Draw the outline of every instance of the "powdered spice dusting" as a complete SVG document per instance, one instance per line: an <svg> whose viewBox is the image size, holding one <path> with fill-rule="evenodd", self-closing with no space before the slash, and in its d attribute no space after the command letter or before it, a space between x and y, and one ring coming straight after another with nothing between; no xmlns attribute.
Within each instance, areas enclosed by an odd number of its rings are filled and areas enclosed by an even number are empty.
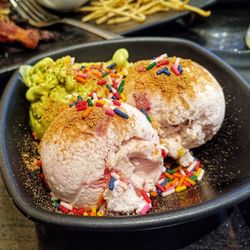
<svg viewBox="0 0 250 250"><path fill-rule="evenodd" d="M175 98L179 98L184 107L188 105L181 96L183 94L187 95L192 98L195 98L194 85L198 84L202 86L204 84L202 81L198 81L198 78L202 75L205 77L210 77L204 74L204 69L197 64L188 59L180 59L180 63L184 69L183 73L177 76L170 70L171 66L176 62L176 57L168 57L169 63L168 67L171 74L170 76L163 74L157 75L158 67L154 67L147 71L142 72L138 69L148 66L150 62L149 60L140 61L135 63L130 69L129 74L126 79L126 83L125 94L129 94L132 89L139 91L146 91L150 93L160 91L164 97L170 100Z"/></svg>

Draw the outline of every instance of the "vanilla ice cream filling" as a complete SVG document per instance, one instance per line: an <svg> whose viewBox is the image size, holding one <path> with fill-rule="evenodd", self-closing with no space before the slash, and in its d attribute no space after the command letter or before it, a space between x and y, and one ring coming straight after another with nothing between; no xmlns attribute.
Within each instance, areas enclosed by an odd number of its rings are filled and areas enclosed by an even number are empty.
<svg viewBox="0 0 250 250"><path fill-rule="evenodd" d="M163 164L160 148L155 144L149 141L145 141L137 139L131 139L121 146L119 150L114 154L116 155L109 156L110 160L110 165L115 169L119 171L123 174L125 178L131 181L134 186L142 188L145 183L145 181L149 179L156 183L159 178L161 174L161 167Z"/></svg>

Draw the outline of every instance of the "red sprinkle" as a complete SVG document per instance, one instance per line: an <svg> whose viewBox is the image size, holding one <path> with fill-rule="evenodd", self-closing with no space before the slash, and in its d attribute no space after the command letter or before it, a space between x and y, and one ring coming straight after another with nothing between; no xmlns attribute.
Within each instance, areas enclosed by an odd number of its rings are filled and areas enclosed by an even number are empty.
<svg viewBox="0 0 250 250"><path fill-rule="evenodd" d="M108 108L105 112L105 114L109 115L110 116L115 116L115 112L113 110L109 109Z"/></svg>
<svg viewBox="0 0 250 250"><path fill-rule="evenodd" d="M192 170L191 172L186 173L186 177L188 177L188 178L192 176L194 174Z"/></svg>
<svg viewBox="0 0 250 250"><path fill-rule="evenodd" d="M78 208L80 209L76 208L74 208L70 211L74 214L77 215L83 215L83 214L85 210L84 208Z"/></svg>
<svg viewBox="0 0 250 250"><path fill-rule="evenodd" d="M78 101L76 106L81 105L87 105L87 101L85 100L81 100L83 101Z"/></svg>
<svg viewBox="0 0 250 250"><path fill-rule="evenodd" d="M117 89L118 85L117 83L113 81L113 82L112 86L116 89Z"/></svg>
<svg viewBox="0 0 250 250"><path fill-rule="evenodd" d="M186 181L185 181L184 180L184 184L189 187L192 185L188 182Z"/></svg>
<svg viewBox="0 0 250 250"><path fill-rule="evenodd" d="M79 208L78 211L79 215L82 215L85 211L85 209L83 208Z"/></svg>
<svg viewBox="0 0 250 250"><path fill-rule="evenodd" d="M78 215L78 209L74 208L70 211L74 214L77 215Z"/></svg>
<svg viewBox="0 0 250 250"><path fill-rule="evenodd" d="M112 100L113 104L116 106L121 106L121 103L117 100Z"/></svg>
<svg viewBox="0 0 250 250"><path fill-rule="evenodd" d="M37 160L36 163L37 166L42 167L42 161L41 160Z"/></svg>
<svg viewBox="0 0 250 250"><path fill-rule="evenodd" d="M165 192L166 190L164 187L157 183L156 186L160 191Z"/></svg>
<svg viewBox="0 0 250 250"><path fill-rule="evenodd" d="M96 107L103 107L105 105L102 103L97 101L95 104Z"/></svg>
<svg viewBox="0 0 250 250"><path fill-rule="evenodd" d="M59 210L60 210L64 213L66 214L69 213L69 209L68 209L61 205L59 205Z"/></svg>
<svg viewBox="0 0 250 250"><path fill-rule="evenodd" d="M102 79L103 80L99 80L97 83L97 84L102 86L106 84L107 82L107 80L106 79Z"/></svg>
<svg viewBox="0 0 250 250"><path fill-rule="evenodd" d="M147 203L152 203L151 199L149 197L145 191L146 190L141 189L140 192L144 199Z"/></svg>
<svg viewBox="0 0 250 250"><path fill-rule="evenodd" d="M121 99L120 95L119 95L117 91L115 94L114 92L114 96L118 99Z"/></svg>
<svg viewBox="0 0 250 250"><path fill-rule="evenodd" d="M167 153L166 153L165 149L161 149L161 153L163 158L167 157Z"/></svg>
<svg viewBox="0 0 250 250"><path fill-rule="evenodd" d="M179 76L180 74L180 73L177 68L173 65L171 67L172 72L176 75Z"/></svg>
<svg viewBox="0 0 250 250"><path fill-rule="evenodd" d="M87 106L85 105L79 105L81 106L76 106L77 111L82 111L87 109Z"/></svg>
<svg viewBox="0 0 250 250"><path fill-rule="evenodd" d="M159 67L164 65L168 65L169 64L169 60L161 60L163 61L159 61L156 65L156 67Z"/></svg>

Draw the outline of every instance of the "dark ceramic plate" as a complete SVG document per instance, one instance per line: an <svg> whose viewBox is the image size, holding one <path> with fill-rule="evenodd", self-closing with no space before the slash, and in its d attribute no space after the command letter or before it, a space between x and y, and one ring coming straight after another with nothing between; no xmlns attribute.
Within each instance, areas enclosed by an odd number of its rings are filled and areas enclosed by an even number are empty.
<svg viewBox="0 0 250 250"><path fill-rule="evenodd" d="M215 213L221 209L230 207L250 196L250 169L249 162L250 134L249 130L250 118L250 87L233 69L220 59L198 45L184 40L176 39L152 38L133 38L100 42L71 47L33 58L27 64L32 64L46 56L58 58L69 54L76 57L77 61L97 61L108 60L116 49L123 47L129 50L131 61L153 57L166 52L170 55L174 55L195 60L213 73L223 87L227 103L225 120L220 131L210 142L194 151L195 156L201 159L206 170L206 174L199 187L156 201L152 214L141 216L133 216L97 218L93 217L79 217L54 213L49 196L44 189L37 174L28 171L22 160L22 153L26 151L33 152L31 134L28 121L28 104L25 100L25 86L20 82L18 71L14 74L10 80L1 100L0 119L1 124L0 133L0 162L3 178L7 188L15 204L25 215L36 221L65 226L90 230L138 230L175 225L189 221L196 220Z"/></svg>

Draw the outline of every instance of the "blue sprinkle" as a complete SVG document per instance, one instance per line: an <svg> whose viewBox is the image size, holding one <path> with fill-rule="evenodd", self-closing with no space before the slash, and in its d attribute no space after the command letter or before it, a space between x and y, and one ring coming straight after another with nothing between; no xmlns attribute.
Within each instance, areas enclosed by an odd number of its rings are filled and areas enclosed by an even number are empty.
<svg viewBox="0 0 250 250"><path fill-rule="evenodd" d="M109 65L105 68L111 69L116 66L116 63L113 63Z"/></svg>
<svg viewBox="0 0 250 250"><path fill-rule="evenodd" d="M157 71L157 75L161 75L159 74L165 73L163 72L167 70L168 71L167 67L164 67L162 68L161 69Z"/></svg>
<svg viewBox="0 0 250 250"><path fill-rule="evenodd" d="M161 196L162 191L161 190L157 188L156 190L159 196L160 194Z"/></svg>
<svg viewBox="0 0 250 250"><path fill-rule="evenodd" d="M116 108L113 110L117 115L118 115L122 117L123 118L128 119L129 117L127 114Z"/></svg>
<svg viewBox="0 0 250 250"><path fill-rule="evenodd" d="M147 111L143 108L141 108L141 112L147 117L148 116Z"/></svg>
<svg viewBox="0 0 250 250"><path fill-rule="evenodd" d="M109 190L111 190L111 192L114 188L114 186L115 178L112 176L109 183Z"/></svg>
<svg viewBox="0 0 250 250"><path fill-rule="evenodd" d="M83 69L87 67L83 65L80 67L80 71L81 70Z"/></svg>
<svg viewBox="0 0 250 250"><path fill-rule="evenodd" d="M172 74L167 70L169 69L167 69L163 71L163 73L169 76Z"/></svg>
<svg viewBox="0 0 250 250"><path fill-rule="evenodd" d="M112 87L108 84L106 84L107 89L112 93L113 92Z"/></svg>
<svg viewBox="0 0 250 250"><path fill-rule="evenodd" d="M183 72L183 70L181 65L179 63L178 67L178 71L180 72L181 75Z"/></svg>
<svg viewBox="0 0 250 250"><path fill-rule="evenodd" d="M56 203L56 208L59 208L60 204L61 203Z"/></svg>
<svg viewBox="0 0 250 250"><path fill-rule="evenodd" d="M163 187L167 184L167 183L168 182L166 178L160 185Z"/></svg>
<svg viewBox="0 0 250 250"><path fill-rule="evenodd" d="M111 99L117 100L117 97L116 96L112 96Z"/></svg>

